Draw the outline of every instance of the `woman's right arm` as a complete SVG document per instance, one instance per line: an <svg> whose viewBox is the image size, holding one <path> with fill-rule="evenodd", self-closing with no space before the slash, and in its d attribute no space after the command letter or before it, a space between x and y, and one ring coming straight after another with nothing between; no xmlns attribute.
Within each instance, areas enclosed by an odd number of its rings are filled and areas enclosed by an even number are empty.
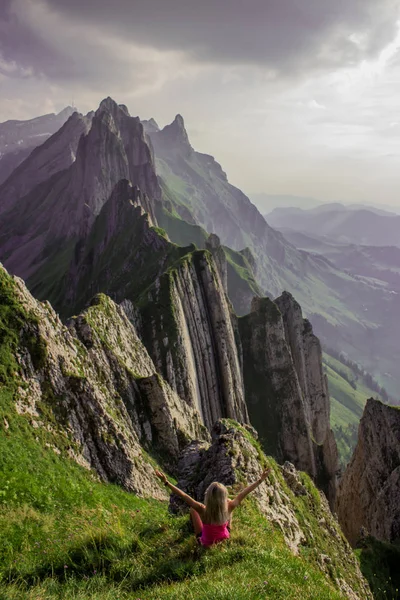
<svg viewBox="0 0 400 600"><path fill-rule="evenodd" d="M196 501L187 494L169 482L165 474L161 471L155 470L156 474L171 491L181 498L191 507L201 514L205 511L205 507L203 504Z"/></svg>
<svg viewBox="0 0 400 600"><path fill-rule="evenodd" d="M264 470L261 476L257 481L243 489L234 499L229 502L229 510L231 511L235 509L242 501L245 497L259 486L267 477L271 470L272 469L268 467L268 468Z"/></svg>

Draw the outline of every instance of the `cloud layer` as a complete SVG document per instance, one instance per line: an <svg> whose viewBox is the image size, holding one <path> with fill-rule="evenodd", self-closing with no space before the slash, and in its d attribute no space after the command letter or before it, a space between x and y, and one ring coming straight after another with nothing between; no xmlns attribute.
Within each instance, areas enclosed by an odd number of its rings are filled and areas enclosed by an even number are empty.
<svg viewBox="0 0 400 600"><path fill-rule="evenodd" d="M268 0L133 0L67 0L4 0L0 23L0 49L4 60L15 66L15 75L21 76L32 71L57 79L91 76L96 56L98 71L109 74L111 67L125 66L127 48L143 48L181 53L191 62L210 62L214 64L255 65L276 74L305 73L317 68L348 66L377 55L395 35L397 30L395 14L399 14L399 0ZM102 51L109 42L107 53Z"/></svg>
<svg viewBox="0 0 400 600"><path fill-rule="evenodd" d="M112 0L0 0L0 122L9 118L29 118L45 112L58 111L74 99L82 113L95 108L103 97L110 95L143 118L155 117L161 124L170 121L178 111L184 115L194 147L218 157L233 182L246 190L318 196L325 199L357 201L397 201L397 190L400 185L400 119L397 99L400 93L399 24L400 0Z"/></svg>

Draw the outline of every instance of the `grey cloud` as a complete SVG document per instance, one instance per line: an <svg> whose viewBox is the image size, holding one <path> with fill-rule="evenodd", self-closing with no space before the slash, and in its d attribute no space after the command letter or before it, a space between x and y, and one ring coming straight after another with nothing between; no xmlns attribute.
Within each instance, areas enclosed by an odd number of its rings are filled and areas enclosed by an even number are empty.
<svg viewBox="0 0 400 600"><path fill-rule="evenodd" d="M81 20L114 30L117 34L139 43L157 47L187 51L194 59L263 65L279 70L303 68L308 66L350 63L375 54L393 38L400 9L399 0L260 0L122 0L67 0L47 0L49 8ZM357 36L360 40L359 44L354 41Z"/></svg>
<svg viewBox="0 0 400 600"><path fill-rule="evenodd" d="M193 61L264 67L278 73L310 72L314 69L348 65L376 55L394 36L400 9L400 0L260 0L113 0L43 0L49 11L66 17L65 28L73 27L73 22L97 27L99 37L105 33L135 44L166 50L178 50L183 52ZM93 70L96 65L99 74L121 75L125 57L107 56L105 52L99 56L87 39L82 38L74 48L49 47L49 43L35 35L12 8L12 0L5 0L5 7L0 15L0 50L5 58L55 79L97 77Z"/></svg>
<svg viewBox="0 0 400 600"><path fill-rule="evenodd" d="M0 72L10 77L25 77L27 70L31 70L34 74L46 73L51 75L63 70L67 71L70 63L64 53L58 51L44 40L38 37L30 27L21 20L13 10L12 0L3 0L0 10L0 60Z"/></svg>

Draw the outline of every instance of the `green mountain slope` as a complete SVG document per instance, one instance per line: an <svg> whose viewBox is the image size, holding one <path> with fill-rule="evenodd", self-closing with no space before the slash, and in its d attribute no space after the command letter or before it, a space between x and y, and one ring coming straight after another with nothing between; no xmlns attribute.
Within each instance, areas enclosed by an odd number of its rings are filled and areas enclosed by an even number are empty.
<svg viewBox="0 0 400 600"><path fill-rule="evenodd" d="M331 402L331 422L338 448L341 467L344 468L350 460L357 442L358 425L368 398L375 397L383 400L387 397L384 390L379 390L379 386L374 382L369 374L361 375L355 368L345 364L338 359L325 352L323 356L324 369L328 379L328 384Z"/></svg>
<svg viewBox="0 0 400 600"><path fill-rule="evenodd" d="M98 472L81 466L72 458L80 448L74 447L63 409L65 399L52 393L58 382L50 379L40 382L47 391L47 402L32 401L27 410L22 410L21 399L26 397L24 368L35 369L43 377L49 354L65 341L50 338L47 348L41 336L26 336L36 318L19 294L13 280L2 271L0 282L0 458L0 597L6 600L20 600L73 598L77 600L146 599L175 599L185 597L205 600L213 597L221 599L282 598L324 599L337 600L346 598L345 589L351 588L358 598L371 598L358 570L357 563L326 503L306 475L300 474L303 495L297 496L288 485L276 463L263 455L258 444L247 431L230 421L226 421L235 444L225 450L228 456L242 452L241 440L247 440L247 446L262 464L271 464L271 496L263 498L273 513L283 504L287 514L292 514L304 534L296 556L288 547L282 525L273 519L267 520L254 500L247 500L237 512L231 540L222 546L206 550L199 547L190 529L187 516L174 516L169 513L163 490L159 489L159 500L139 497L109 483L101 483ZM81 375L64 374L71 383L70 394L86 381L86 350L78 345L74 365ZM94 430L101 424L91 420L93 440L104 436L104 444L116 450L120 436L112 438L110 429ZM107 413L121 419L119 398L107 396ZM113 323L102 317L97 323L98 334L106 340ZM238 472L230 493L236 493L248 472ZM57 320L49 313L48 332L59 327ZM158 466L144 451L136 459ZM100 371L90 377L104 378ZM93 361L96 346L91 347Z"/></svg>

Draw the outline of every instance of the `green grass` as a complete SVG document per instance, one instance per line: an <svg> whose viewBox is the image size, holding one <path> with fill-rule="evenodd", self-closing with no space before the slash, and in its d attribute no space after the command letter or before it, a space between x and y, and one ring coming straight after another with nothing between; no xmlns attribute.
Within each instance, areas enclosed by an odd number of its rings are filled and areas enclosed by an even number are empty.
<svg viewBox="0 0 400 600"><path fill-rule="evenodd" d="M34 430L25 416L18 415L13 409L11 392L3 389L0 396L1 420L7 419L8 429L0 431L0 455L2 468L0 478L0 598L5 599L109 599L113 598L152 599L195 598L199 600L213 598L227 599L270 598L338 599L342 597L312 561L303 556L295 557L285 545L282 534L261 515L252 501L247 501L236 513L231 541L208 551L199 547L192 533L187 516L171 516L166 503L136 497L115 486L99 482L95 474L82 468L66 457L65 453L55 454L44 427Z"/></svg>
<svg viewBox="0 0 400 600"><path fill-rule="evenodd" d="M339 360L324 352L323 357L323 363L328 380L328 384L331 401L331 425L334 431L338 447L340 462L343 469L351 459L357 440L357 435L358 425L363 413L367 399L371 397L377 397L376 392L369 387L363 378L354 373L350 367L344 364ZM355 389L350 383L350 381L354 383Z"/></svg>
<svg viewBox="0 0 400 600"><path fill-rule="evenodd" d="M251 498L236 512L231 540L215 548L205 549L198 546L191 530L187 516L171 516L167 503L135 496L114 485L101 483L94 472L84 469L68 457L72 442L56 417L58 400L50 391L39 406L39 416L21 415L15 409L15 402L24 386L15 354L23 342L23 325L28 320L34 321L18 301L12 279L0 270L0 354L3 364L0 398L0 598L6 600L59 600L163 599L192 598L197 600L220 599L293 598L338 600L344 597L334 586L335 575L342 576L357 587L352 569L333 554L330 533L320 527L320 497L307 476L301 476L311 495L296 499L285 484L277 466L272 460L274 476L293 503L300 523L306 528L311 523L314 534L306 540L297 557L286 546L281 531L262 516ZM317 557L321 551L332 555L332 576L322 574ZM259 445L246 430L243 435L256 447L260 461L267 461Z"/></svg>
<svg viewBox="0 0 400 600"><path fill-rule="evenodd" d="M262 290L258 285L254 277L251 266L243 254L235 251L223 245L223 247L227 261L228 277L228 295L238 315L242 316L246 314L250 311L250 302L253 296L263 296Z"/></svg>

